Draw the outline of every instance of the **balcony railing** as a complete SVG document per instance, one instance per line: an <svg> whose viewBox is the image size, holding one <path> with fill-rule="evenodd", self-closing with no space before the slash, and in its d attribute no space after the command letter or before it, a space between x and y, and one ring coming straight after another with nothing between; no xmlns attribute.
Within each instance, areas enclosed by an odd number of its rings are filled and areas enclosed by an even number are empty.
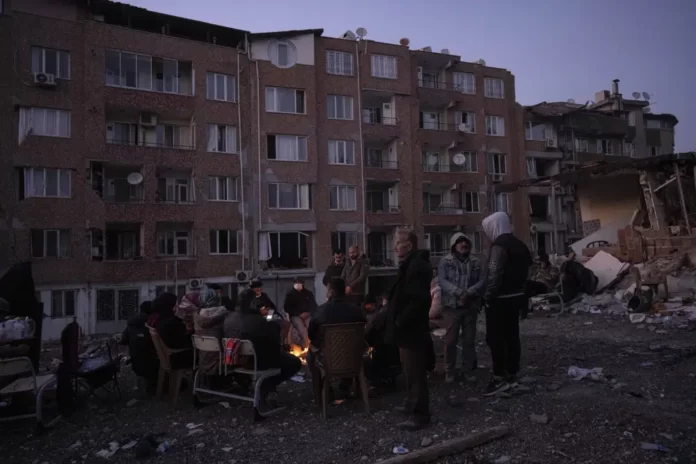
<svg viewBox="0 0 696 464"><path fill-rule="evenodd" d="M139 146L144 147L165 148L187 150L191 150L195 149L195 146L191 144L178 144L166 142L147 142L141 141L135 142L130 140L118 139L111 139L107 138L107 143L110 144L120 145Z"/></svg>
<svg viewBox="0 0 696 464"><path fill-rule="evenodd" d="M396 267L398 264L398 259L393 251L382 250L378 250L374 251L370 250L368 253L368 257L370 262L370 267Z"/></svg>
<svg viewBox="0 0 696 464"><path fill-rule="evenodd" d="M393 169L397 169L398 165L397 161L393 160L388 160L380 158L373 158L367 157L365 161L366 163L366 167L372 168Z"/></svg>
<svg viewBox="0 0 696 464"><path fill-rule="evenodd" d="M465 93L470 93L465 91L465 86L449 82L429 80L430 79L421 79L418 83L419 87L424 88L457 91Z"/></svg>
<svg viewBox="0 0 696 464"><path fill-rule="evenodd" d="M454 203L442 203L436 206L425 205L424 212L428 214L451 215L460 215L466 212L462 207Z"/></svg>
<svg viewBox="0 0 696 464"><path fill-rule="evenodd" d="M398 205L376 205L368 203L366 206L366 211L370 213L400 213L402 208Z"/></svg>
<svg viewBox="0 0 696 464"><path fill-rule="evenodd" d="M443 164L439 162L434 164L423 163L422 166L424 172L439 172L466 173L476 173L478 170L473 170L468 166L466 164L462 165L458 165L453 163L447 164Z"/></svg>
<svg viewBox="0 0 696 464"><path fill-rule="evenodd" d="M419 128L424 130L447 131L458 131L458 124L452 124L439 122L427 121L421 121Z"/></svg>
<svg viewBox="0 0 696 464"><path fill-rule="evenodd" d="M380 113L371 110L369 111L366 110L363 114L362 121L366 124L396 125L398 121L398 118L392 117L383 117Z"/></svg>

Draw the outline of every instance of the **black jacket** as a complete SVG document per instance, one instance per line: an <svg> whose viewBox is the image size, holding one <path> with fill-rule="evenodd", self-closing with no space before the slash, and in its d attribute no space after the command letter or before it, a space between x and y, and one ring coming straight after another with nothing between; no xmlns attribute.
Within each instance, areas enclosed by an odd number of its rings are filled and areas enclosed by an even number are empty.
<svg viewBox="0 0 696 464"><path fill-rule="evenodd" d="M243 314L241 318L241 338L250 340L254 347L256 353L258 366L259 369L267 369L279 367L281 350L280 339L280 325L267 321L266 318L257 313L252 312Z"/></svg>
<svg viewBox="0 0 696 464"><path fill-rule="evenodd" d="M308 328L308 334L311 344L316 348L321 348L323 340L322 326L329 324L365 323L365 318L361 308L342 299L333 299L328 302L321 305L317 310L314 316L310 321Z"/></svg>
<svg viewBox="0 0 696 464"><path fill-rule="evenodd" d="M159 361L149 331L146 327L146 322L149 315L143 314L139 314L129 319L120 340L120 344L128 346L132 368L136 375L143 377L148 377L156 374Z"/></svg>
<svg viewBox="0 0 696 464"><path fill-rule="evenodd" d="M275 305L266 293L262 293L258 298L252 289L248 289L241 295L240 304L240 309L243 313L247 313L251 311L258 312L260 308L265 306L271 309L275 310L277 309Z"/></svg>
<svg viewBox="0 0 696 464"><path fill-rule="evenodd" d="M430 342L429 327L429 313L431 301L430 288L433 273L429 258L431 254L426 250L416 250L409 255L399 266L397 278L390 291L387 306L387 314L385 339L386 343L406 347L424 347Z"/></svg>
<svg viewBox="0 0 696 464"><path fill-rule="evenodd" d="M340 278L345 264L340 266L335 263L331 263L327 268L324 274L322 281L325 286L328 286L332 278Z"/></svg>
<svg viewBox="0 0 696 464"><path fill-rule="evenodd" d="M506 233L497 237L491 247L485 282L484 301L490 301L503 295L525 294L526 285L529 269L532 263L530 252L525 244L511 233Z"/></svg>
<svg viewBox="0 0 696 464"><path fill-rule="evenodd" d="M297 316L303 313L313 314L316 310L317 306L314 294L305 288L297 292L294 288L287 292L284 302L284 310L290 317Z"/></svg>
<svg viewBox="0 0 696 464"><path fill-rule="evenodd" d="M180 349L192 347L191 335L187 330L186 326L183 320L172 313L164 315L160 315L156 322L155 327L162 341L167 348L174 349Z"/></svg>

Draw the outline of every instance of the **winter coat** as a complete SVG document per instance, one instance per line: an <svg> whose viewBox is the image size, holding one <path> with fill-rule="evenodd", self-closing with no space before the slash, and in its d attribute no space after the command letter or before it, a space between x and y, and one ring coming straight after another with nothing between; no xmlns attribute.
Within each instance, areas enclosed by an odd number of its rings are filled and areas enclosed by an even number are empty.
<svg viewBox="0 0 696 464"><path fill-rule="evenodd" d="M155 328L161 340L166 347L173 350L192 348L192 343L190 334L184 321L178 317L172 312L167 313L160 313L155 324ZM174 369L178 369L192 367L191 360L193 351L189 350L185 352L175 353L170 357L170 361Z"/></svg>
<svg viewBox="0 0 696 464"><path fill-rule="evenodd" d="M370 268L369 261L363 253L353 262L349 259L347 259L341 274L341 278L345 281L346 285L351 288L351 294L358 295L364 295Z"/></svg>
<svg viewBox="0 0 696 464"><path fill-rule="evenodd" d="M293 288L287 292L284 302L284 312L291 317L299 316L303 313L313 314L315 311L317 306L314 294L305 288L299 291Z"/></svg>
<svg viewBox="0 0 696 464"><path fill-rule="evenodd" d="M266 318L258 313L251 312L242 314L241 321L241 334L240 338L249 340L252 342L257 358L257 367L262 370L279 367L281 350L280 337L280 325L266 320Z"/></svg>
<svg viewBox="0 0 696 464"><path fill-rule="evenodd" d="M159 368L159 360L146 323L149 315L141 313L129 319L120 340L120 344L128 346L132 369L138 377L149 377L156 376Z"/></svg>
<svg viewBox="0 0 696 464"><path fill-rule="evenodd" d="M471 303L476 304L476 298L481 296L483 288L482 271L480 262L477 258L470 255L464 259L460 259L452 253L450 253L442 258L438 267L438 283L442 293L442 303L444 307L456 308L462 306L461 302L461 298L464 293L469 293L473 297Z"/></svg>
<svg viewBox="0 0 696 464"><path fill-rule="evenodd" d="M361 308L342 299L335 298L321 305L317 310L314 316L310 321L308 328L308 335L312 346L319 349L322 347L323 339L323 326L331 324L365 323L365 317Z"/></svg>
<svg viewBox="0 0 696 464"><path fill-rule="evenodd" d="M223 325L228 312L224 306L213 307L201 309L201 311L193 317L195 334L202 336L209 336L214 337L221 342L223 334ZM218 353L199 351L199 368L203 373L210 374L214 374L218 373L219 357Z"/></svg>
<svg viewBox="0 0 696 464"><path fill-rule="evenodd" d="M277 309L275 305L266 293L262 293L257 297L253 289L248 289L241 295L240 302L240 309L242 313L253 312L259 313L259 310L264 306L275 311Z"/></svg>
<svg viewBox="0 0 696 464"><path fill-rule="evenodd" d="M485 232L492 242L487 269L487 274L485 279L484 300L489 302L495 299L525 295L527 278L532 261L531 255L526 245L512 234L508 215L502 212L497 212L485 218L482 225Z"/></svg>
<svg viewBox="0 0 696 464"><path fill-rule="evenodd" d="M332 278L340 278L342 274L345 264L339 266L335 263L331 263L327 268L324 274L322 281L324 285L328 287L330 283Z"/></svg>

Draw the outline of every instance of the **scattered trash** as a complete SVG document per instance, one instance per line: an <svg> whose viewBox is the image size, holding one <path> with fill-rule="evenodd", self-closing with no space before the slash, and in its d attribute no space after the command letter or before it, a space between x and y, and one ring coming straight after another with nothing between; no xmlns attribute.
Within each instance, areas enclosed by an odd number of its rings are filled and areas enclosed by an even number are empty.
<svg viewBox="0 0 696 464"><path fill-rule="evenodd" d="M604 380L603 369L598 367L590 369L582 368L575 366L571 366L568 370L568 376L574 379L572 380L579 381L584 379L587 377L594 381L600 381Z"/></svg>
<svg viewBox="0 0 696 464"><path fill-rule="evenodd" d="M586 322L583 324L588 326L593 324L593 322L591 321L587 321L589 322Z"/></svg>
<svg viewBox="0 0 696 464"><path fill-rule="evenodd" d="M670 441L673 441L673 435L665 433L660 433L659 435L666 439Z"/></svg>
<svg viewBox="0 0 696 464"><path fill-rule="evenodd" d="M138 441L132 440L134 441L131 441L125 445L120 448L123 450L128 450L136 446L137 442Z"/></svg>
<svg viewBox="0 0 696 464"><path fill-rule="evenodd" d="M230 408L230 404L227 402L220 402L218 403L226 409L229 409Z"/></svg>
<svg viewBox="0 0 696 464"><path fill-rule="evenodd" d="M658 451L664 453L668 453L672 451L670 449L658 444L649 443L643 442L640 447L644 450L653 451Z"/></svg>
<svg viewBox="0 0 696 464"><path fill-rule="evenodd" d="M403 444L400 445L395 447L392 449L393 454L402 455L409 453L409 450L403 446Z"/></svg>
<svg viewBox="0 0 696 464"><path fill-rule="evenodd" d="M205 444L203 443L198 443L196 446L197 449L201 449L205 447Z"/></svg>
<svg viewBox="0 0 696 464"><path fill-rule="evenodd" d="M420 446L425 448L426 447L430 446L433 442L433 440L432 439L428 437L425 437L421 440L420 445Z"/></svg>
<svg viewBox="0 0 696 464"><path fill-rule="evenodd" d="M190 429L187 435L188 436L193 436L199 434L204 433L204 430L202 429L192 429L191 431Z"/></svg>
<svg viewBox="0 0 696 464"><path fill-rule="evenodd" d="M261 427L254 429L252 432L253 435L258 436L267 434L269 431L268 429Z"/></svg>
<svg viewBox="0 0 696 464"><path fill-rule="evenodd" d="M169 442L165 441L163 442L157 446L156 451L157 453L162 454L166 453L170 446Z"/></svg>
<svg viewBox="0 0 696 464"><path fill-rule="evenodd" d="M538 415L536 414L531 414L530 416L530 420L535 423L544 425L548 424L549 420L548 416L545 414Z"/></svg>
<svg viewBox="0 0 696 464"><path fill-rule="evenodd" d="M112 456L118 451L120 447L118 443L116 442L110 442L109 445L109 449L103 449L94 454L98 457L100 457L106 459L110 458Z"/></svg>
<svg viewBox="0 0 696 464"><path fill-rule="evenodd" d="M74 443L74 444L67 448L69 450L67 451L72 451L82 446L82 441L79 440Z"/></svg>
<svg viewBox="0 0 696 464"><path fill-rule="evenodd" d="M636 324L644 322L646 318L646 314L635 313L631 313L633 314L629 314L629 319L631 323L635 323Z"/></svg>
<svg viewBox="0 0 696 464"><path fill-rule="evenodd" d="M225 447L220 449L224 452L229 452L234 448L230 447Z"/></svg>
<svg viewBox="0 0 696 464"><path fill-rule="evenodd" d="M494 461L492 462L495 464L506 464L510 462L511 460L512 459L508 456L503 455Z"/></svg>
<svg viewBox="0 0 696 464"><path fill-rule="evenodd" d="M561 385L557 383L553 382L546 387L548 391L556 391L560 389L561 387Z"/></svg>
<svg viewBox="0 0 696 464"><path fill-rule="evenodd" d="M138 401L137 399L130 399L126 404L127 407L131 407L135 405Z"/></svg>
<svg viewBox="0 0 696 464"><path fill-rule="evenodd" d="M337 406L343 404L345 400L341 399L338 399L333 401L333 405Z"/></svg>
<svg viewBox="0 0 696 464"><path fill-rule="evenodd" d="M300 375L293 375L295 376L291 377L291 380L298 383L304 383L305 381L304 377Z"/></svg>
<svg viewBox="0 0 696 464"><path fill-rule="evenodd" d="M202 424L187 423L186 426L187 429L192 430L202 426Z"/></svg>
<svg viewBox="0 0 696 464"><path fill-rule="evenodd" d="M632 440L634 438L632 432L628 431L624 431L623 434L626 437Z"/></svg>

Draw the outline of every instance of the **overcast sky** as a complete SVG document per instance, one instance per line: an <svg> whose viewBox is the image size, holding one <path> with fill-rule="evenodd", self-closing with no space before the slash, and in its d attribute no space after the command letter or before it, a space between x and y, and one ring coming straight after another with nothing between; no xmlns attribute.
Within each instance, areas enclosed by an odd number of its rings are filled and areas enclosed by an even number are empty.
<svg viewBox="0 0 696 464"><path fill-rule="evenodd" d="M410 39L412 49L431 46L436 52L445 47L468 62L483 58L489 65L508 69L515 75L517 100L522 104L573 99L580 103L592 99L596 91L609 88L613 79L621 79L621 91L628 99L633 91L646 92L652 95L652 111L672 113L679 119L676 134L676 151L696 151L696 0L356 0L339 2L328 0L267 0L242 2L238 0L127 0L123 2L155 11L256 32L323 27L325 36L339 36L348 29L366 28L370 40L397 43L402 36Z"/></svg>

